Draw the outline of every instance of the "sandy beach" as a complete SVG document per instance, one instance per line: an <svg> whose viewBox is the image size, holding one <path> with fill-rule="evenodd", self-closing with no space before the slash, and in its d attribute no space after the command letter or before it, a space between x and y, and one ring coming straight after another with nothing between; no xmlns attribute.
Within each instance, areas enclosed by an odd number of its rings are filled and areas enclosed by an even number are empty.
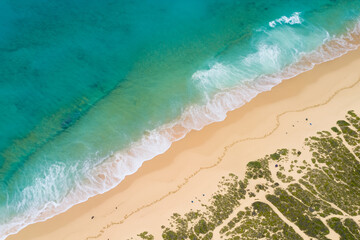
<svg viewBox="0 0 360 240"><path fill-rule="evenodd" d="M42 239L65 240L114 239L121 240L129 239L146 230L157 236L161 236L161 225L166 224L173 212L183 213L191 209L200 208L200 199L204 200L217 189L217 184L222 176L232 173L243 176L247 163L283 147L292 148L301 148L306 137L314 134L318 131L330 128L350 110L360 111L360 50L358 49L334 60L315 66L315 68L296 77L282 82L270 91L262 93L241 108L229 113L227 118L222 122L214 123L199 131L192 131L183 139L174 143L168 151L145 163L135 174L128 176L117 187L106 193L94 197L47 221L30 225L18 233L7 238L9 240L38 240Z"/></svg>

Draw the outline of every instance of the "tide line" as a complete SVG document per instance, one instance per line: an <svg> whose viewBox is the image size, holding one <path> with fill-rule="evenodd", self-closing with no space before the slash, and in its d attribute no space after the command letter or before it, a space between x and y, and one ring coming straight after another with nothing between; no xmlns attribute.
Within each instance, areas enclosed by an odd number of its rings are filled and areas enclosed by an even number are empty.
<svg viewBox="0 0 360 240"><path fill-rule="evenodd" d="M360 77L358 80L349 86L344 87L339 89L332 94L326 101L313 105L299 109L295 110L289 110L276 115L275 122L275 127L267 133L261 136L257 137L251 137L237 140L228 145L223 148L222 154L218 157L216 162L209 166L201 167L190 175L184 179L182 183L177 186L177 188L171 191L157 199L136 209L129 213L124 215L124 217L119 221L115 222L111 222L102 228L97 235L93 236L86 237L86 240L95 239L99 238L104 234L106 230L113 226L122 224L130 217L144 209L149 207L178 192L194 177L202 171L213 168L219 165L224 159L227 153L231 148L240 143L244 142L264 139L268 137L274 133L280 126L280 118L285 115L291 113L295 113L302 112L307 110L316 108L327 104L337 95L341 92L352 88L356 86L360 81Z"/></svg>

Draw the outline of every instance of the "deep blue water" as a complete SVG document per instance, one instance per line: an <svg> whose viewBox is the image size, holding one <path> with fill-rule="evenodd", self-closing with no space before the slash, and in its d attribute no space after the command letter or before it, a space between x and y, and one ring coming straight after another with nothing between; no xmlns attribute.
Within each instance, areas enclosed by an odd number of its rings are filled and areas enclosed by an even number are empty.
<svg viewBox="0 0 360 240"><path fill-rule="evenodd" d="M176 135L184 135L191 128L199 129L210 122L223 119L227 111L239 106L260 92L268 89L282 80L279 74L305 55L318 51L320 46L349 33L357 24L360 12L360 0L281 1L185 0L180 1L142 0L123 1L107 0L98 1L94 0L2 0L0 4L0 231L0 239L32 222L40 220L39 212L51 210L59 212L94 195L108 190L122 180L125 175L133 173L144 161L167 149L171 141L177 140ZM349 46L345 42L333 53L343 53Z"/></svg>

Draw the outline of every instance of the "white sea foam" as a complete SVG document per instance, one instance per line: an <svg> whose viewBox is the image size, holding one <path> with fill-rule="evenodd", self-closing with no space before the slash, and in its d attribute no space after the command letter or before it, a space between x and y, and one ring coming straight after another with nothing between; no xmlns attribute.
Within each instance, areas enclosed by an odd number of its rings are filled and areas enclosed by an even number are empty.
<svg viewBox="0 0 360 240"><path fill-rule="evenodd" d="M128 149L117 152L102 161L103 163L92 169L88 167L83 170L86 175L86 180L77 179L77 185L69 192L65 198L61 198L60 194L54 184L56 178L61 177L66 180L66 173L63 165L59 163L44 172L45 179L38 179L35 185L29 187L23 191L23 201L28 197L35 196L43 196L50 193L54 194L54 199L61 199L57 202L49 202L44 206L40 208L34 205L30 210L15 218L11 222L1 225L0 234L1 240L12 234L16 233L28 225L36 222L43 221L55 215L65 211L74 205L85 201L90 197L103 193L115 187L127 176L136 172L142 163L164 152L171 146L172 142L182 139L192 129L199 130L210 123L224 120L228 112L240 107L252 99L261 92L268 91L283 80L291 78L303 72L311 69L317 64L331 60L359 47L360 21L353 29L348 31L346 35L333 39L329 36L317 50L302 55L300 60L277 73L259 76L255 79L249 79L235 87L225 88L219 79L229 79L240 75L250 77L252 76L232 66L227 66L221 63L214 64L210 70L202 70L194 73L193 79L198 83L198 87L214 87L221 90L209 98L206 104L189 106L183 113L180 118L157 129L150 131L138 141L133 143ZM269 59L272 55L274 65L278 56L275 48L266 49L260 53L255 53L259 56L251 55L244 61L249 63L255 59ZM19 206L20 209L25 202L21 202ZM293 20L295 24L297 20Z"/></svg>
<svg viewBox="0 0 360 240"><path fill-rule="evenodd" d="M275 20L269 22L269 26L273 28L277 25L280 24L280 25L284 24L288 24L292 25L296 24L300 24L304 21L300 16L301 12L294 12L290 17L282 16L282 17Z"/></svg>

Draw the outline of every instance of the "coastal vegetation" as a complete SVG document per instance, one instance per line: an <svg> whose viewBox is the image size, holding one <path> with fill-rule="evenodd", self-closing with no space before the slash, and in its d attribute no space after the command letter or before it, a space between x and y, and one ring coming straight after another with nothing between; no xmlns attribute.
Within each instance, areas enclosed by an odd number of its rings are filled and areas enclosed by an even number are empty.
<svg viewBox="0 0 360 240"><path fill-rule="evenodd" d="M197 240L220 239L232 240L245 239L287 239L292 240L308 238L313 239L333 239L334 236L341 239L360 239L360 229L359 224L360 208L360 117L353 111L349 111L343 120L338 121L330 131L322 131L313 136L306 138L303 149L280 149L258 160L249 162L243 180L233 173L223 177L219 183L218 189L198 210L191 210L184 214L173 213L166 226L161 226L163 240L179 240L186 239ZM136 239L155 239L151 233L143 232L138 235Z"/></svg>

